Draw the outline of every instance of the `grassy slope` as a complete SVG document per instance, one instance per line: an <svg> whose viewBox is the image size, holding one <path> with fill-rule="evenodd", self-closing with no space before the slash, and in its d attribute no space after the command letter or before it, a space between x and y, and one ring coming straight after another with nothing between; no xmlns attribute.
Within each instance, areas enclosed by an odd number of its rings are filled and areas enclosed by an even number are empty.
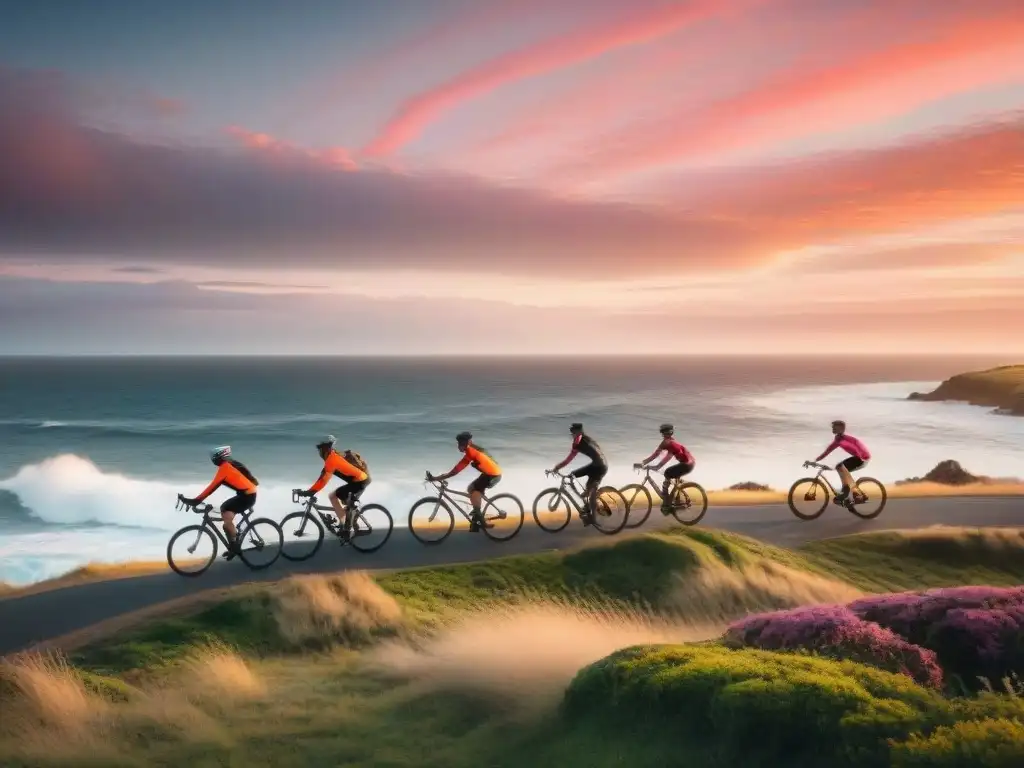
<svg viewBox="0 0 1024 768"><path fill-rule="evenodd" d="M540 707L524 713L505 699L471 690L438 689L413 680L395 680L366 670L357 653L338 650L308 655L309 644L297 643L283 631L272 587L246 587L217 605L204 607L195 614L161 620L75 652L73 662L86 675L85 686L105 699L137 698L122 680L145 687L155 680L174 680L194 645L216 639L236 647L275 694L222 710L201 703L193 705L230 726L214 733L201 729L187 737L163 720L148 722L139 743L137 722L121 723L134 744L129 752L97 753L101 765L281 765L501 766L730 765L736 756L723 755L708 739L685 736L651 718L631 721L629 729L611 728L570 696L562 713ZM486 604L533 598L578 599L684 610L672 602L677 578L696 580L716 569L733 573L779 568L841 577L861 589L874 590L974 583L1019 583L1024 581L1024 542L1020 533L982 534L955 531L935 534L889 533L833 539L793 552L705 528L610 542L569 554L552 553L504 558L481 563L397 572L376 579L401 607L405 623L415 631L439 627L456 614ZM40 762L38 753L21 763L0 759L2 765L82 765L69 751ZM699 686L690 698L679 699L680 711L700 713L709 707ZM775 765L777 754L761 750L742 755L744 765ZM858 685L830 667L826 687L848 692ZM778 690L806 690L810 677L785 674ZM494 649L494 664L508 664L508 652L530 658L531 649ZM726 719L718 736L732 741L742 722ZM8 754L14 743L0 736L0 758ZM795 721L813 714L798 707L789 714ZM928 695L913 686L906 695L913 700ZM756 724L777 727L752 711ZM903 712L906 704L879 705Z"/></svg>

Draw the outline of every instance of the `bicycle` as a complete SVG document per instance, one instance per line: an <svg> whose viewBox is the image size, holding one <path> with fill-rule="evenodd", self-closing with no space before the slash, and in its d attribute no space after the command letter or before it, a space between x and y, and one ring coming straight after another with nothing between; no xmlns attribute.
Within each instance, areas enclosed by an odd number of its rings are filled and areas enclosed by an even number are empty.
<svg viewBox="0 0 1024 768"><path fill-rule="evenodd" d="M570 504L574 507L581 519L588 518L599 532L608 535L613 535L621 531L627 522L628 507L619 490L611 486L603 486L598 489L597 513L592 516L585 495L586 488L581 489L577 483L578 478L555 471L545 471L562 479L560 485L541 491L536 498L533 505L533 516L538 527L547 532L554 533L561 531L569 524L572 515ZM621 518L616 522L611 521L621 509ZM541 513L542 507L551 517L545 519ZM551 497L543 506L541 501L546 495ZM613 500L609 504L609 497Z"/></svg>
<svg viewBox="0 0 1024 768"><path fill-rule="evenodd" d="M827 507L830 493L834 500L838 497L838 492L823 475L825 471L834 470L833 466L807 461L802 466L818 468L817 476L801 478L794 482L789 491L788 504L794 515L803 520L813 520L820 516ZM845 507L853 514L863 519L874 519L882 512L887 500L887 492L884 485L873 477L862 477L856 480L856 487ZM820 506L808 513L802 512L795 503L801 496L804 501L816 503L818 490L822 493ZM881 500L875 511L865 511L859 507L865 504L873 498ZM809 487L800 495L799 490L805 484ZM861 494L862 498L857 499L857 493Z"/></svg>
<svg viewBox="0 0 1024 768"><path fill-rule="evenodd" d="M209 515L214 509L213 505L202 503L192 503L179 493L176 509L191 509L194 513L203 515L202 523L184 526L171 537L167 549L167 561L172 570L182 576L196 577L208 570L216 558L218 551L218 540L229 550L230 544L226 536L216 524L217 520ZM255 507L251 506L237 516L241 519L241 524L237 526L237 556L252 570L262 570L273 564L281 554L283 541L282 529L274 520L265 517L250 519ZM205 536L211 543L211 552L204 562L200 557L198 570L190 571L184 567L187 562L197 562L183 559L179 562L174 556L173 549L178 539L195 531L195 541L185 549L190 556L194 554ZM269 559L263 562L253 554L266 552ZM251 540L253 546L249 549L245 548L246 539Z"/></svg>
<svg viewBox="0 0 1024 768"><path fill-rule="evenodd" d="M672 515L683 525L691 526L699 523L706 513L708 505L707 493L702 486L695 482L677 478L670 481L669 494ZM628 509L627 528L637 528L647 521L653 507L653 494L661 499L661 489L651 476L651 472L658 472L655 468L649 466L641 468L634 467L636 472L644 471L644 479L639 483L630 484L620 489ZM634 504L639 513L634 517Z"/></svg>
<svg viewBox="0 0 1024 768"><path fill-rule="evenodd" d="M410 532L423 544L440 544L452 533L455 523L453 507L458 511L472 524L470 493L450 489L448 480L431 480L428 473L427 481L438 489L438 496L427 496L414 503L410 510L408 523ZM524 520L524 508L519 498L509 492L489 497L483 493L483 499L486 503L481 511L481 515L485 521L491 523L491 527L479 526L485 535L492 540L502 542L510 540L521 530ZM415 523L418 510L427 514L425 522ZM437 539L428 538L429 531L439 529L440 535ZM443 518L439 524L435 522L440 514ZM502 525L507 520L509 524Z"/></svg>
<svg viewBox="0 0 1024 768"><path fill-rule="evenodd" d="M349 544L360 553L372 553L382 548L388 542L393 530L393 520L391 514L384 506L375 503L362 506L358 499L351 499L348 504L346 525L342 526L332 513L333 506L316 505L317 496L301 497L301 489L293 489L291 502L305 505L303 509L287 514L281 521L282 532L291 531L293 524L298 526L292 531L296 539L310 539L313 547L304 554L296 554L295 539L289 540L289 547L282 552L282 556L291 561L304 561L314 556L323 544L326 529L336 536L342 546Z"/></svg>

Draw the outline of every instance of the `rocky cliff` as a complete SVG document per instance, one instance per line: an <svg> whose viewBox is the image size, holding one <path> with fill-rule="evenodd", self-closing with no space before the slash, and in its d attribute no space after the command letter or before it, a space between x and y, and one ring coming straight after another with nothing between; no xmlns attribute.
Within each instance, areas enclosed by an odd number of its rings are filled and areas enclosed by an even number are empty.
<svg viewBox="0 0 1024 768"><path fill-rule="evenodd" d="M1009 365L982 371L965 373L949 378L933 391L928 393L912 393L907 399L929 401L961 401L977 405L993 407L1002 412L1015 415L1024 415L1024 365Z"/></svg>

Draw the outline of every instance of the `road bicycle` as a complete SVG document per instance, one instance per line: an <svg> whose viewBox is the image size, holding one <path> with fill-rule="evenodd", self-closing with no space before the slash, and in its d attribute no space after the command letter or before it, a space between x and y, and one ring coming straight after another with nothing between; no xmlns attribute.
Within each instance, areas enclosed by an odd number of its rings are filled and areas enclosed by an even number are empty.
<svg viewBox="0 0 1024 768"><path fill-rule="evenodd" d="M831 470L835 471L833 467L821 463L806 461L802 466L819 469L816 476L802 478L793 483L788 495L788 504L794 515L803 520L814 520L826 510L830 496L838 505L838 492L823 475L827 471ZM855 488L844 506L853 514L863 519L874 519L881 513L887 501L887 492L884 485L877 479L865 476L857 479ZM809 502L808 511L804 511L797 506L798 502ZM873 506L877 501L877 508Z"/></svg>
<svg viewBox="0 0 1024 768"><path fill-rule="evenodd" d="M333 506L316 505L317 496L300 496L301 489L293 489L292 494L292 503L303 504L303 508L285 516L280 523L283 534L292 536L282 554L285 559L292 561L304 561L314 556L322 546L326 530L335 535L342 546L349 544L356 550L363 553L372 553L383 547L389 539L393 530L393 520L391 514L384 506L375 503L362 506L358 499L350 499L347 506L347 521L342 526L333 514Z"/></svg>
<svg viewBox="0 0 1024 768"><path fill-rule="evenodd" d="M211 504L194 503L179 493L176 509L188 509L203 516L202 523L184 526L172 536L167 546L167 561L172 570L182 576L193 577L201 575L213 564L218 552L218 541L229 551L230 543L217 524L219 520L209 516L214 508ZM236 515L237 545L236 553L245 565L254 570L262 570L275 563L282 551L283 537L280 526L274 520L265 517L250 519L255 507L251 507ZM175 544L180 540L186 543L194 532L195 536L180 557L174 554ZM209 555L194 556L203 541L209 542ZM206 552L206 545L200 550ZM194 571L188 568L194 564Z"/></svg>
<svg viewBox="0 0 1024 768"><path fill-rule="evenodd" d="M455 523L453 508L472 524L472 508L469 493L451 489L447 480L431 480L428 473L427 479L438 491L437 495L425 497L414 503L410 510L408 524L410 531L416 539L425 544L440 544L452 533ZM524 508L519 498L509 492L489 497L483 493L484 506L481 511L482 517L491 526L479 526L480 530L490 539L503 542L511 539L521 530L524 520Z"/></svg>
<svg viewBox="0 0 1024 768"><path fill-rule="evenodd" d="M563 530L571 520L571 507L575 507L581 521L588 520L600 532L607 535L613 535L621 531L626 524L628 509L626 502L619 490L611 486L603 486L598 489L597 506L596 514L591 515L585 495L586 489L578 484L578 478L555 471L548 471L545 473L561 478L561 485L541 491L536 498L533 505L533 516L536 523L542 530L553 533Z"/></svg>
<svg viewBox="0 0 1024 768"><path fill-rule="evenodd" d="M695 482L677 478L671 480L669 486L669 496L672 515L681 523L688 526L697 525L706 513L708 505L707 493L702 486ZM653 498L661 499L661 488L651 476L652 472L659 472L655 468L649 466L641 468L633 468L638 472L644 472L644 479L639 483L630 484L620 489L628 508L627 528L637 528L647 521L653 507Z"/></svg>

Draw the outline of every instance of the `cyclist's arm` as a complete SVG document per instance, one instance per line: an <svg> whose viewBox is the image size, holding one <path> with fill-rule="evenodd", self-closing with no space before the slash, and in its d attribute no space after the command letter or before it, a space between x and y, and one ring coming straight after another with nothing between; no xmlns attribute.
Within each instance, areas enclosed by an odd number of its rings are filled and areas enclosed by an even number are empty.
<svg viewBox="0 0 1024 768"><path fill-rule="evenodd" d="M226 476L226 463L219 466L214 478L211 482L194 500L198 503L204 501L207 497L218 489L224 483Z"/></svg>
<svg viewBox="0 0 1024 768"><path fill-rule="evenodd" d="M577 437L573 441L571 450L567 458L555 466L553 470L557 471L561 469L572 461L578 455L578 448L581 438Z"/></svg>
<svg viewBox="0 0 1024 768"><path fill-rule="evenodd" d="M445 480L453 476L458 474L470 464L471 460L468 455L464 455L464 457L447 473L435 477L436 480Z"/></svg>
<svg viewBox="0 0 1024 768"><path fill-rule="evenodd" d="M640 463L645 466L654 460L664 449L664 443L660 443L659 445L653 453Z"/></svg>
<svg viewBox="0 0 1024 768"><path fill-rule="evenodd" d="M328 467L325 466L317 480L308 490L308 493L313 494L317 493L326 485L330 477L331 473Z"/></svg>
<svg viewBox="0 0 1024 768"><path fill-rule="evenodd" d="M838 439L832 442L826 449L826 450L815 459L816 462L819 462L835 450L839 445Z"/></svg>

